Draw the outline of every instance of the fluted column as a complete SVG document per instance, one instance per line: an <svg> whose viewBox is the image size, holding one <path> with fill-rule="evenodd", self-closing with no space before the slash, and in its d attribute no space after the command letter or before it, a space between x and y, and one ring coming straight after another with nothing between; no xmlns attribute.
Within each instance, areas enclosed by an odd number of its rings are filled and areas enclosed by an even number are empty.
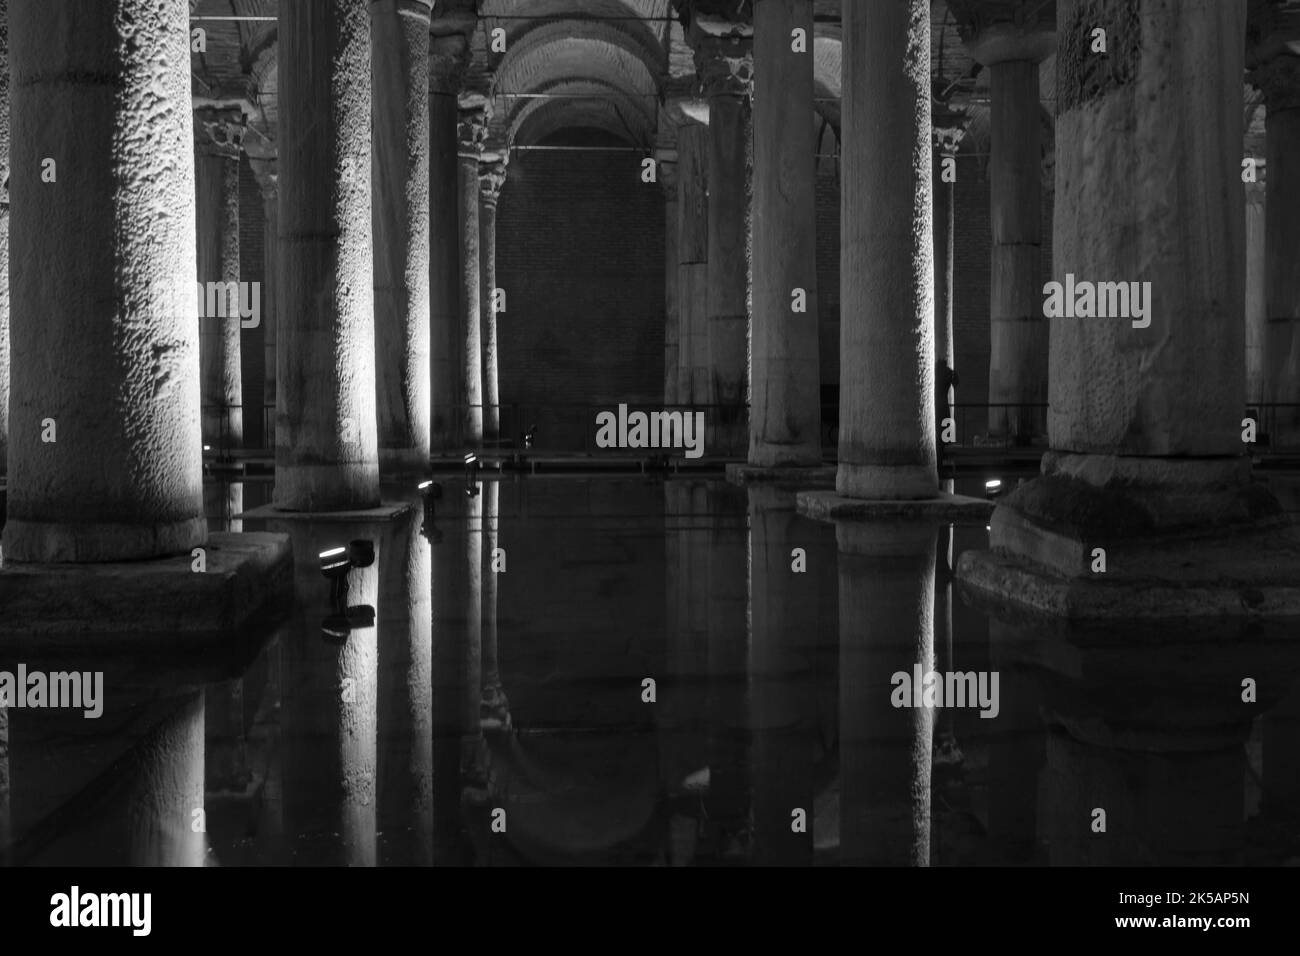
<svg viewBox="0 0 1300 956"><path fill-rule="evenodd" d="M753 120L753 274L752 395L748 461L757 467L821 465L819 331L816 262L816 132L810 118L814 113L812 49L794 50L791 38L796 29L813 36L813 0L758 0L755 6L755 67Z"/></svg>
<svg viewBox="0 0 1300 956"><path fill-rule="evenodd" d="M500 438L500 396L497 336L496 283L496 226L497 208L501 191L505 183L508 154L486 155L480 169L480 209L481 327L483 373L484 432L486 439L493 440Z"/></svg>
<svg viewBox="0 0 1300 956"><path fill-rule="evenodd" d="M371 0L374 96L373 101L373 192L375 336L378 434L380 467L389 473L426 471L429 460L430 370L429 350L430 266L429 155L430 145L428 80L431 0Z"/></svg>
<svg viewBox="0 0 1300 956"><path fill-rule="evenodd" d="M78 16L52 16L48 2L10 0L9 29L12 88L11 235L20 237L10 267L12 302L8 517L2 542L5 561L115 561L186 552L205 540L202 506L198 326L194 315L196 260L188 7L184 0L111 0L78 6ZM58 181L41 181L53 158Z"/></svg>
<svg viewBox="0 0 1300 956"><path fill-rule="evenodd" d="M725 38L715 37L699 40L695 60L709 104L708 150L708 348L709 360L708 403L716 407L709 413L714 422L714 443L727 453L736 453L746 442L744 406L748 399L749 260L748 255L749 163L752 130L749 97L752 74L752 41L747 27L736 25L737 35Z"/></svg>
<svg viewBox="0 0 1300 956"><path fill-rule="evenodd" d="M286 510L325 511L375 507L379 502L375 376L371 175L371 64L370 23L366 7L356 0L284 0L280 7L279 132L281 253L275 505Z"/></svg>
<svg viewBox="0 0 1300 956"><path fill-rule="evenodd" d="M481 107L461 111L458 133L460 216L461 317L460 364L461 387L460 398L464 420L464 443L471 447L481 446L484 434L481 299L480 196L479 167L486 135L487 114Z"/></svg>
<svg viewBox="0 0 1300 956"><path fill-rule="evenodd" d="M230 450L243 447L243 412L241 362L239 166L244 127L237 112L224 113L200 109L194 116L196 139L196 181L197 279L203 289L198 298L200 337L201 394L204 442L215 449Z"/></svg>
<svg viewBox="0 0 1300 956"><path fill-rule="evenodd" d="M854 4L844 7L841 259L842 309L841 338L841 407L837 491L845 496L867 498L928 498L938 493L933 383L933 276L928 5L919 0L893 0L887 3Z"/></svg>

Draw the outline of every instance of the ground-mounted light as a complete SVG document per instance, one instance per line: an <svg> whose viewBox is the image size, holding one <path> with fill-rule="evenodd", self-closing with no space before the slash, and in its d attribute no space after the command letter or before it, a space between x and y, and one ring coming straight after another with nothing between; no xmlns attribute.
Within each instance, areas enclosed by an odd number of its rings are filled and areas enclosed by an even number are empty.
<svg viewBox="0 0 1300 956"><path fill-rule="evenodd" d="M319 556L321 573L328 579L346 578L351 564L347 548L340 546L321 552Z"/></svg>
<svg viewBox="0 0 1300 956"><path fill-rule="evenodd" d="M351 566L355 568L363 568L371 566L375 560L375 549L373 541L366 539L355 539L349 543L348 554Z"/></svg>
<svg viewBox="0 0 1300 956"><path fill-rule="evenodd" d="M538 425L534 424L525 432L522 438L522 444L525 449L530 449L533 447L538 429Z"/></svg>
<svg viewBox="0 0 1300 956"><path fill-rule="evenodd" d="M991 498L995 498L999 496L1003 493L1003 481L999 478L993 478L985 481L984 485L986 497Z"/></svg>
<svg viewBox="0 0 1300 956"><path fill-rule="evenodd" d="M471 497L475 497L479 495L478 476L480 464L477 454L469 453L465 455L465 469L466 491L467 496Z"/></svg>

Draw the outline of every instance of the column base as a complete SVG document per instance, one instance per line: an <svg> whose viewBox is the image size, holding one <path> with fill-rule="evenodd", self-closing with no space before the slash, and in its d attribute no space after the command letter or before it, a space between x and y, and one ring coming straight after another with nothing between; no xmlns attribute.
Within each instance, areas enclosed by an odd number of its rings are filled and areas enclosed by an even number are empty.
<svg viewBox="0 0 1300 956"><path fill-rule="evenodd" d="M379 506L379 470L377 462L365 463L302 465L276 465L274 503L277 508L302 512L357 511Z"/></svg>
<svg viewBox="0 0 1300 956"><path fill-rule="evenodd" d="M0 570L0 641L36 641L43 651L88 644L139 647L217 642L231 638L267 609L285 610L292 599L292 553L287 535L214 533L203 543L205 571L195 572L191 555L140 561L90 564L4 564Z"/></svg>
<svg viewBox="0 0 1300 956"><path fill-rule="evenodd" d="M1300 614L1300 533L1269 491L1250 482L1248 459L1141 459L1051 452L1043 458L1043 476L1020 487L1000 502L990 522L990 551L963 553L958 566L958 579L971 593L1069 619L1143 619L1209 616L1286 616Z"/></svg>
<svg viewBox="0 0 1300 956"><path fill-rule="evenodd" d="M937 471L935 465L867 465L850 463L840 460L836 480L836 491L846 497L872 500L895 499L932 499L938 491Z"/></svg>
<svg viewBox="0 0 1300 956"><path fill-rule="evenodd" d="M834 487L837 469L835 465L822 464L811 466L788 465L766 466L742 463L726 464L725 470L727 481L736 485L743 486L753 483L770 483L799 488L814 489L829 489Z"/></svg>
<svg viewBox="0 0 1300 956"><path fill-rule="evenodd" d="M187 555L192 548L203 546L207 535L207 520L201 516L172 522L144 526L126 523L68 524L28 521L13 517L3 527L3 553L6 564L20 562L38 564L86 564L154 559L162 555Z"/></svg>

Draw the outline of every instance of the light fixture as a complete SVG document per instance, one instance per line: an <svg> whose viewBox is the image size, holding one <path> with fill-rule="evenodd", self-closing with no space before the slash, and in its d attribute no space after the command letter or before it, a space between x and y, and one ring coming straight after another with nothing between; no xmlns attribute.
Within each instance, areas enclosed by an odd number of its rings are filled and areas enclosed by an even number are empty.
<svg viewBox="0 0 1300 956"><path fill-rule="evenodd" d="M319 553L321 575L331 580L341 577L345 578L350 567L350 560L348 556L348 549L344 547L336 547Z"/></svg>
<svg viewBox="0 0 1300 956"><path fill-rule="evenodd" d="M525 449L532 449L538 429L538 425L534 424L529 429L523 436L523 445Z"/></svg>
<svg viewBox="0 0 1300 956"><path fill-rule="evenodd" d="M480 466L477 454L472 453L465 454L465 469L466 491L467 496L471 497L475 497L479 494L478 481L478 474Z"/></svg>

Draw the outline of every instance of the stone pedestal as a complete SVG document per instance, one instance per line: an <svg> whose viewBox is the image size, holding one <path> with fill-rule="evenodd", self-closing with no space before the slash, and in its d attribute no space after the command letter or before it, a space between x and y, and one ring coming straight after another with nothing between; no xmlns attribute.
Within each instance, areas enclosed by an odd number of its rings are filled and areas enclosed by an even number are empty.
<svg viewBox="0 0 1300 956"><path fill-rule="evenodd" d="M430 396L429 332L430 276L429 154L430 144L428 86L431 0L372 0L370 6L373 55L373 197L375 340L378 444L381 470L393 473L421 473L428 468Z"/></svg>

